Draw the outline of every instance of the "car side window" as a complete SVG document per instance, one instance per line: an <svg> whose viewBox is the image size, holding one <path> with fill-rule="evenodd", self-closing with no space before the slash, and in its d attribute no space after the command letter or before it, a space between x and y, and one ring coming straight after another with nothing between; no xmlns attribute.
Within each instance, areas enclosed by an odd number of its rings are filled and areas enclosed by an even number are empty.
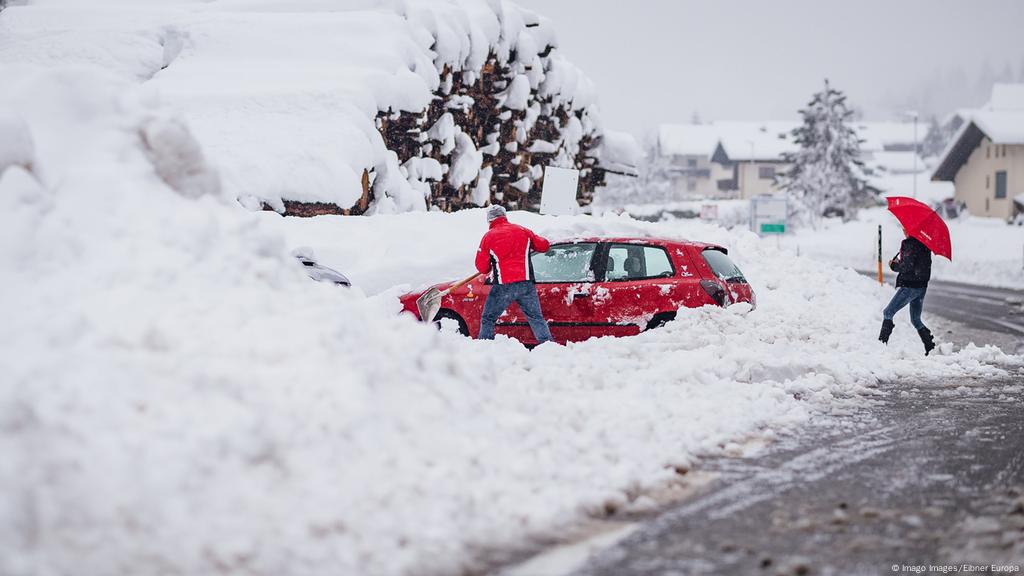
<svg viewBox="0 0 1024 576"><path fill-rule="evenodd" d="M671 277L676 274L666 251L662 247L626 244L614 244L609 249L606 270L606 280L610 282Z"/></svg>
<svg viewBox="0 0 1024 576"><path fill-rule="evenodd" d="M557 283L590 282L594 280L594 276L591 265L596 248L596 243L580 243L576 244L566 244L552 245L546 253L533 253L531 259L535 282L540 283Z"/></svg>

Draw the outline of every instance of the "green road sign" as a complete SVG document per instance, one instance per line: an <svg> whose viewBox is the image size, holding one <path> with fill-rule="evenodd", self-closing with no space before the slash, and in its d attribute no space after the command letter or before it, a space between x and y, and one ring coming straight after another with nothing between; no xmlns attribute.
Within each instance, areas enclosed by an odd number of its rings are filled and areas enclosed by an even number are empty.
<svg viewBox="0 0 1024 576"><path fill-rule="evenodd" d="M762 223L760 227L760 232L763 234L785 234L785 223Z"/></svg>

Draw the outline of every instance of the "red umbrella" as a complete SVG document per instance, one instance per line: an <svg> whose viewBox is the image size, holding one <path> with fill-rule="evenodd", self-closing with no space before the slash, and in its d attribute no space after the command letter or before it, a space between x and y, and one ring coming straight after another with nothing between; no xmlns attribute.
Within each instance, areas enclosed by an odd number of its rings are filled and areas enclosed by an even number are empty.
<svg viewBox="0 0 1024 576"><path fill-rule="evenodd" d="M888 197L888 208L900 222L908 235L919 240L934 253L945 257L951 261L951 243L949 231L947 225L935 211L926 205L914 199L907 197Z"/></svg>

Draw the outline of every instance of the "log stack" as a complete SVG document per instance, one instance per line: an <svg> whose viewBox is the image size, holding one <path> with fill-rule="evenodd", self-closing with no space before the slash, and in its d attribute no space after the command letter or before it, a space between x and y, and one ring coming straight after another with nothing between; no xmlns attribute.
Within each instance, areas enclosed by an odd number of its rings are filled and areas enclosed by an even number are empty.
<svg viewBox="0 0 1024 576"><path fill-rule="evenodd" d="M435 61L439 81L429 104L422 111L380 110L375 122L386 148L397 156L398 171L386 166L369 166L363 176L364 197L353 207L285 202L285 214L304 216L322 214L364 214L390 195L398 176L421 195L427 208L449 211L500 203L510 209L538 210L545 166L580 169L578 200L581 205L590 204L595 188L604 185L606 170L598 164L602 135L590 100L592 89L588 81L556 52L552 35L541 29L539 33L529 30L541 26L541 21L523 22L518 32L503 31L502 39L493 47L480 67ZM507 37L520 38L515 42L508 42Z"/></svg>

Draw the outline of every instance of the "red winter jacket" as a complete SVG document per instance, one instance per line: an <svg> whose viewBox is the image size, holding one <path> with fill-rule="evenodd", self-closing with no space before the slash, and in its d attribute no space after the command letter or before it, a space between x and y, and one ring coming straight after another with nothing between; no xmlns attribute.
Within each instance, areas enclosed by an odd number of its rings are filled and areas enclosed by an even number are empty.
<svg viewBox="0 0 1024 576"><path fill-rule="evenodd" d="M491 221L489 231L483 236L475 260L477 270L482 274L486 274L493 268L495 275L494 281L499 284L507 284L532 279L529 264L529 255L531 251L546 252L550 246L549 241L526 228L510 223L504 216Z"/></svg>

